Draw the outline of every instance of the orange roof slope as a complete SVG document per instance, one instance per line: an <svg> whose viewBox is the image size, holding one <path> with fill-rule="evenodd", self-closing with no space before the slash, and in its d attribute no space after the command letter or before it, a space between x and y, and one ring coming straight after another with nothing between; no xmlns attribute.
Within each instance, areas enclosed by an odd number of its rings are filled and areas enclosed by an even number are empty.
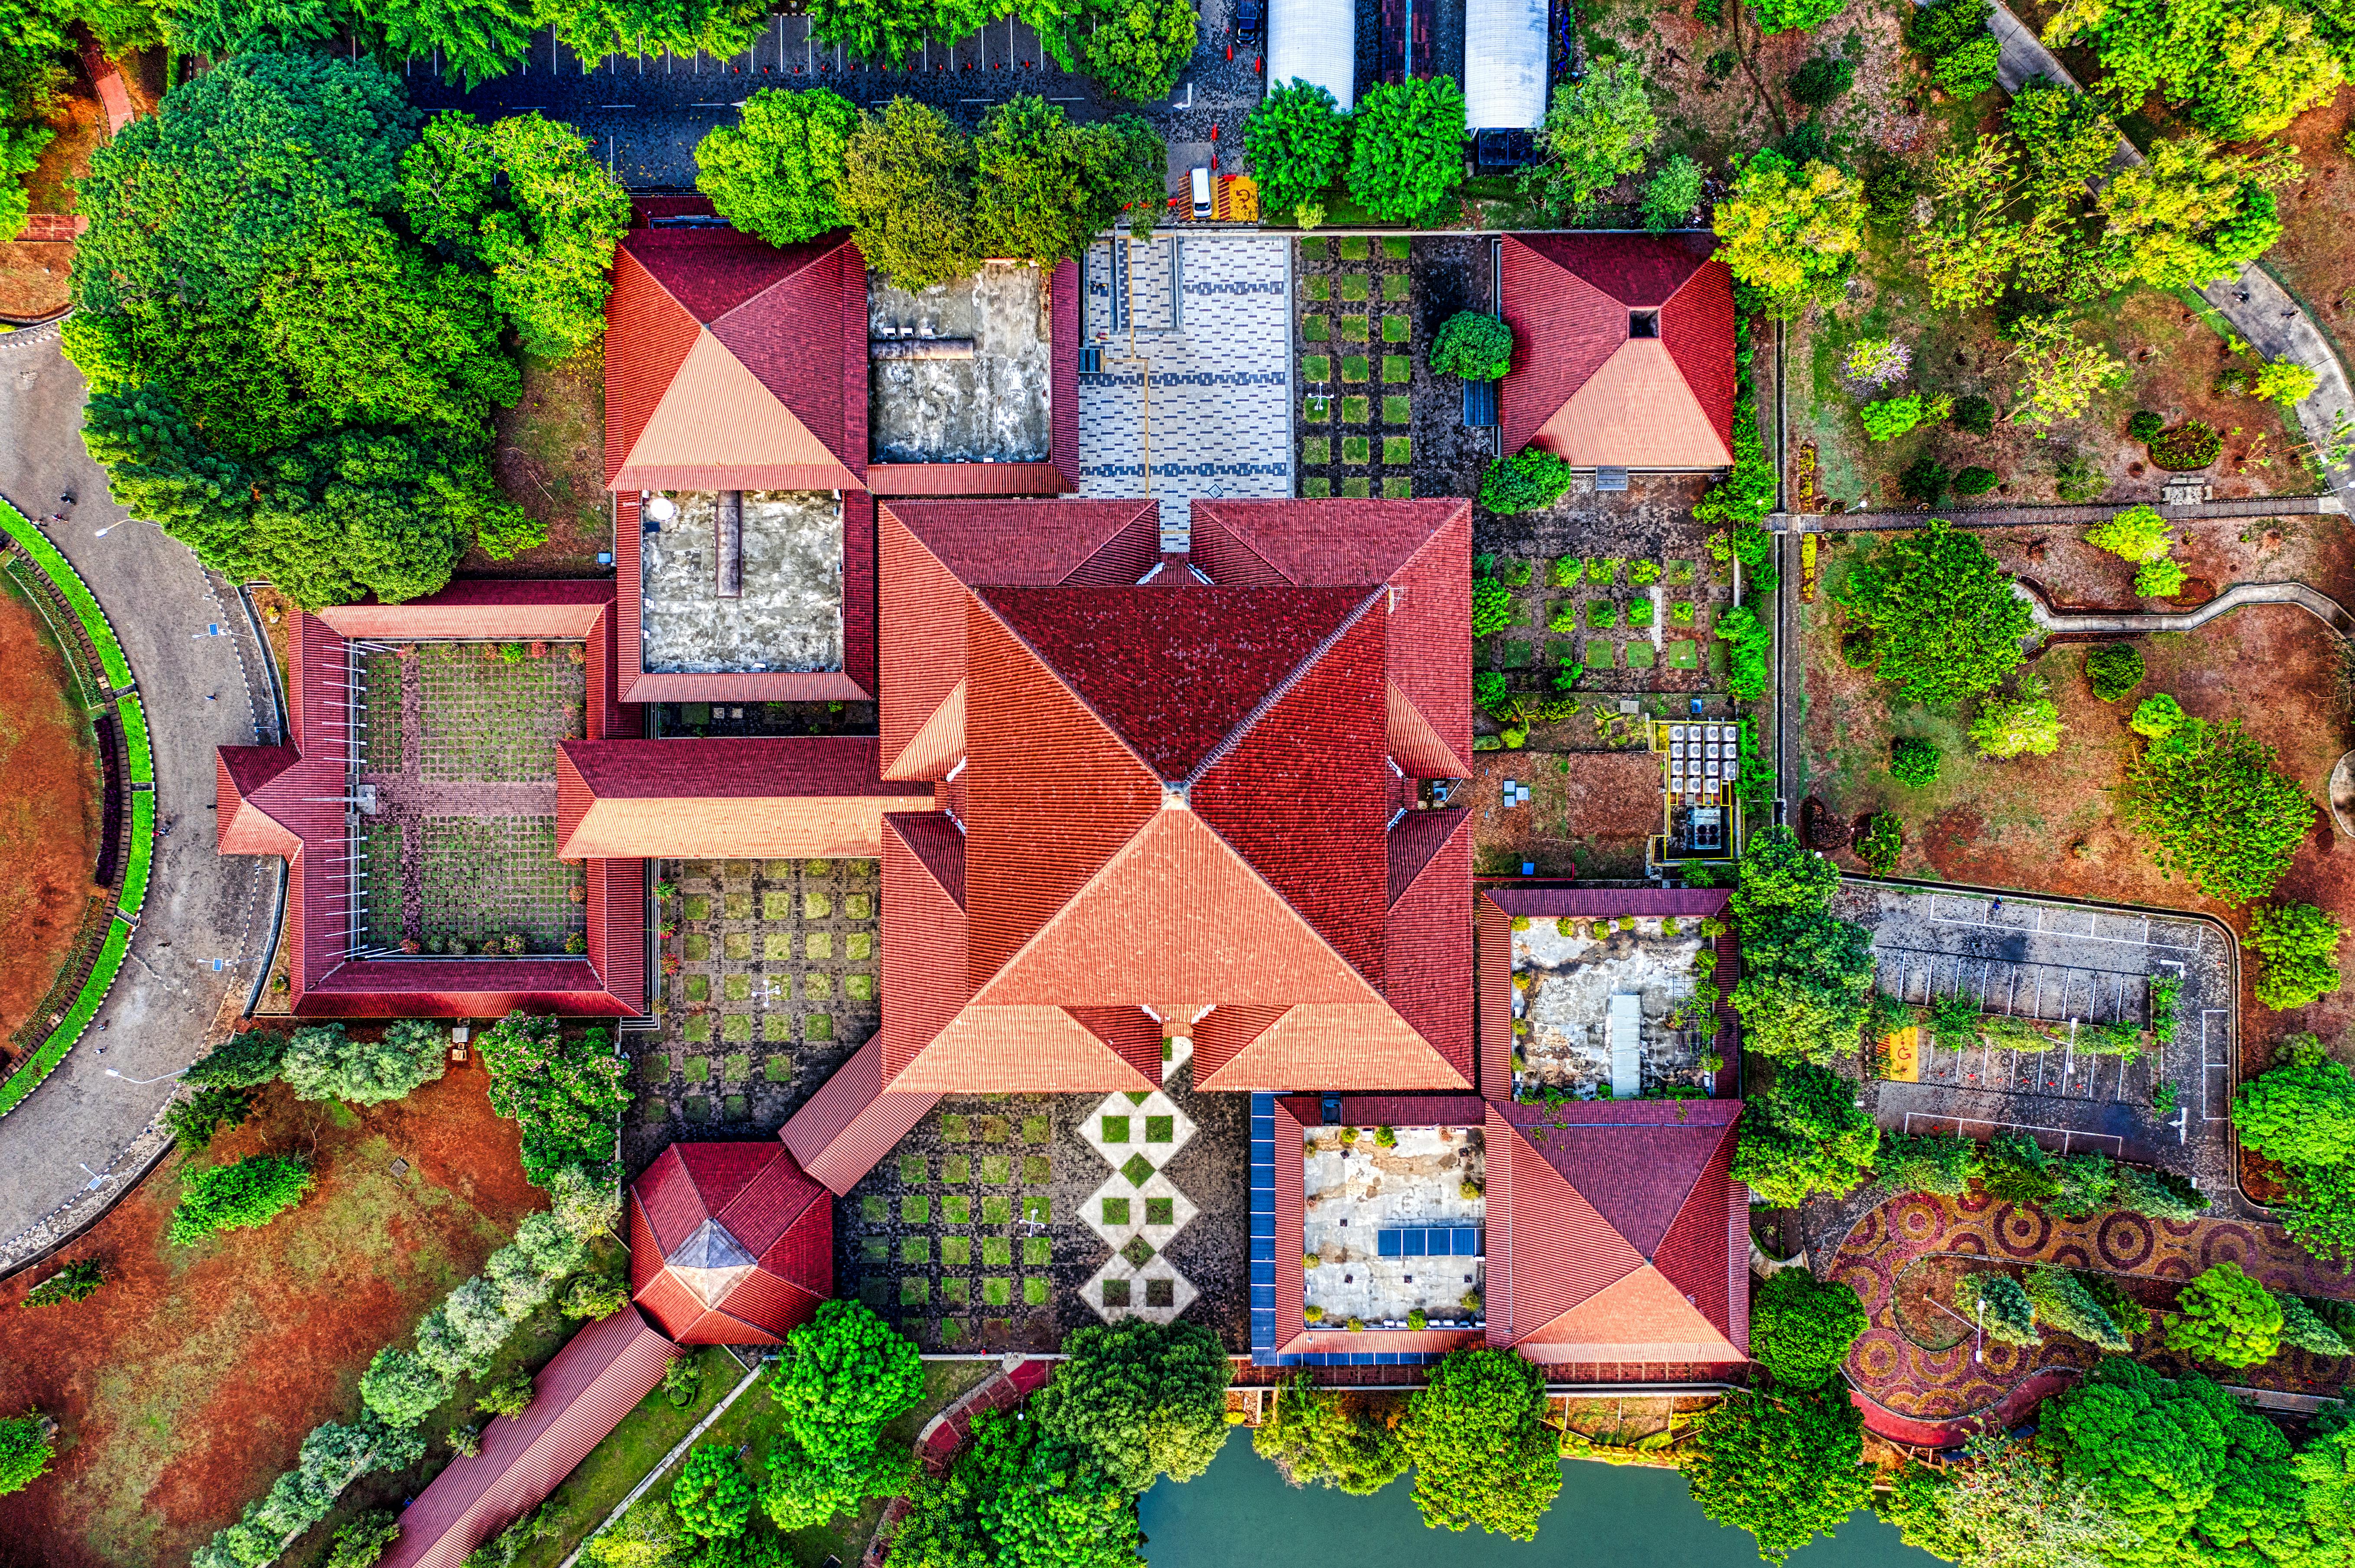
<svg viewBox="0 0 2355 1568"><path fill-rule="evenodd" d="M867 464L866 267L855 246L841 236L780 249L730 229L631 229L617 250L608 310L606 486L611 489L710 488L860 489Z"/></svg>
<svg viewBox="0 0 2355 1568"><path fill-rule="evenodd" d="M1488 1339L1539 1361L1737 1361L1746 1359L1746 1297L1745 1191L1730 1176L1740 1104L1733 1101L1594 1102L1551 1107L1490 1101L1487 1115L1488 1246Z"/></svg>
<svg viewBox="0 0 2355 1568"><path fill-rule="evenodd" d="M559 859L735 856L749 858L871 858L879 853L886 813L928 809L933 802L930 784L887 784L878 774L878 743L869 737L815 737L569 741L559 743L557 763Z"/></svg>
<svg viewBox="0 0 2355 1568"><path fill-rule="evenodd" d="M1502 240L1503 308L1515 337L1514 367L1499 388L1503 445L1508 453L1535 444L1584 468L1604 465L1687 471L1730 466L1735 389L1734 307L1730 271L1695 237L1626 235L1508 236ZM1638 312L1651 318L1651 336L1637 336L1632 326Z"/></svg>
<svg viewBox="0 0 2355 1568"><path fill-rule="evenodd" d="M773 1344L813 1316L832 1289L832 1213L830 1194L777 1142L670 1145L634 1183L630 1194L632 1292L635 1303L678 1344Z"/></svg>

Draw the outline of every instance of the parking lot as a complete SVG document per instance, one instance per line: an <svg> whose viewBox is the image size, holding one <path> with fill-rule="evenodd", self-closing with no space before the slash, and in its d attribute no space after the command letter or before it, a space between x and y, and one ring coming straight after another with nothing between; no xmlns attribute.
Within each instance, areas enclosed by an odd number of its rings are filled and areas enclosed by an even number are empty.
<svg viewBox="0 0 2355 1568"><path fill-rule="evenodd" d="M1854 882L1844 885L1834 911L1871 928L1881 990L1919 1008L1964 994L1984 1013L2048 1025L2049 1040L2011 1049L1983 1034L1966 1050L1943 1046L1923 1028L1910 1060L1902 1051L1876 1093L1875 1119L1891 1132L1959 1131L1981 1138L2004 1126L2026 1131L2057 1151L2098 1147L2130 1159L2190 1168L2199 1145L2223 1131L2233 1090L2235 984L2228 939L2214 924L2191 917L2125 912L2063 901L1924 891ZM2174 1039L2134 1058L2076 1050L2073 1041L2089 1025L2149 1023L2150 982L2164 976L2181 981ZM2152 1108L2162 1084L2173 1084L2178 1104L2162 1115Z"/></svg>

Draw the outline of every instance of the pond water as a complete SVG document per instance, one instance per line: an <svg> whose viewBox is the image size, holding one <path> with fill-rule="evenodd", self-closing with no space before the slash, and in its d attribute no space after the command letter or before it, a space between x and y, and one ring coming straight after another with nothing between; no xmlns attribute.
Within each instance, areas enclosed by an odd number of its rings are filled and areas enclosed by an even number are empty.
<svg viewBox="0 0 2355 1568"><path fill-rule="evenodd" d="M1353 1568L1554 1568L1573 1563L1630 1568L1758 1568L1760 1559L1747 1532L1716 1526L1690 1500L1676 1471L1582 1461L1564 1462L1565 1483L1533 1542L1524 1543L1475 1531L1458 1534L1424 1528L1412 1500L1410 1474L1369 1499L1352 1498L1332 1488L1290 1488L1239 1431L1205 1474L1182 1487L1164 1481L1140 1499L1146 1556L1154 1568L1264 1568L1282 1562L1338 1561ZM1941 1560L1902 1544L1896 1531L1866 1511L1852 1518L1832 1541L1818 1540L1789 1561L1802 1568L1931 1568Z"/></svg>

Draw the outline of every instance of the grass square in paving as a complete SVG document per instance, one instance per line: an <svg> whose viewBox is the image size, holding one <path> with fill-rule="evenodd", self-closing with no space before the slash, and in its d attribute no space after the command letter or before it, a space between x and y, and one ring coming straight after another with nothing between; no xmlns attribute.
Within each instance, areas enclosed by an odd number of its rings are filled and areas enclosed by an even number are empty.
<svg viewBox="0 0 2355 1568"><path fill-rule="evenodd" d="M1406 300L1409 296L1412 281L1407 274L1401 272L1391 272L1384 275L1381 281L1381 299L1387 303L1395 303Z"/></svg>
<svg viewBox="0 0 2355 1568"><path fill-rule="evenodd" d="M1331 358L1325 355L1305 355L1302 360L1302 373L1305 380L1311 382L1321 382L1330 379L1332 372Z"/></svg>
<svg viewBox="0 0 2355 1568"><path fill-rule="evenodd" d="M1412 481L1410 477L1385 477L1382 483L1382 495L1384 499L1412 499L1413 495Z"/></svg>
<svg viewBox="0 0 2355 1568"><path fill-rule="evenodd" d="M1412 252L1412 241L1407 236L1386 236L1383 240L1384 253L1391 260L1408 260Z"/></svg>
<svg viewBox="0 0 2355 1568"><path fill-rule="evenodd" d="M1320 476L1305 478L1302 483L1302 495L1307 498L1329 498L1332 494L1331 479Z"/></svg>
<svg viewBox="0 0 2355 1568"><path fill-rule="evenodd" d="M1626 667L1632 670L1653 668L1656 663L1656 653L1649 641L1630 641L1625 649Z"/></svg>
<svg viewBox="0 0 2355 1568"><path fill-rule="evenodd" d="M1404 425L1412 422L1412 407L1411 399L1404 395L1391 394L1382 398L1382 423Z"/></svg>
<svg viewBox="0 0 2355 1568"><path fill-rule="evenodd" d="M1341 261L1362 261L1368 259L1370 253L1370 240L1368 237L1359 236L1341 239L1338 242L1338 256Z"/></svg>
<svg viewBox="0 0 2355 1568"><path fill-rule="evenodd" d="M1343 439L1342 462L1346 464L1355 466L1364 465L1369 461L1370 446L1369 438L1363 436L1349 436Z"/></svg>
<svg viewBox="0 0 2355 1568"><path fill-rule="evenodd" d="M1337 317L1337 331L1339 338L1346 341L1362 343L1369 341L1371 332L1369 316L1353 314Z"/></svg>
<svg viewBox="0 0 2355 1568"><path fill-rule="evenodd" d="M1696 670L1699 665L1697 643L1692 638L1671 640L1666 646L1666 666L1672 670Z"/></svg>
<svg viewBox="0 0 2355 1568"><path fill-rule="evenodd" d="M1371 482L1369 476L1346 478L1342 483L1341 495L1347 498L1361 499L1369 498Z"/></svg>
<svg viewBox="0 0 2355 1568"><path fill-rule="evenodd" d="M1332 397L1328 394L1315 394L1303 398L1304 421L1311 423L1321 423L1330 418Z"/></svg>
<svg viewBox="0 0 2355 1568"><path fill-rule="evenodd" d="M1382 316L1381 337L1385 343L1403 343L1409 340L1411 333L1410 318L1402 314L1392 314Z"/></svg>
<svg viewBox="0 0 2355 1568"><path fill-rule="evenodd" d="M1330 463L1331 459L1329 438L1321 436L1305 438L1303 444L1303 464L1321 466Z"/></svg>
<svg viewBox="0 0 2355 1568"><path fill-rule="evenodd" d="M1329 317L1319 315L1313 315L1305 318L1302 325L1304 337L1310 342L1327 342L1331 336L1331 323Z"/></svg>
<svg viewBox="0 0 2355 1568"><path fill-rule="evenodd" d="M1346 382L1363 383L1369 379L1370 368L1369 357L1362 355L1351 355L1343 357L1341 364L1341 379Z"/></svg>
<svg viewBox="0 0 2355 1568"><path fill-rule="evenodd" d="M1364 396L1351 396L1343 399L1340 414L1341 422L1348 424L1363 424L1370 421L1370 400Z"/></svg>
<svg viewBox="0 0 2355 1568"><path fill-rule="evenodd" d="M1412 380L1412 361L1411 357L1402 355L1384 355L1382 379L1388 385L1407 385Z"/></svg>
<svg viewBox="0 0 2355 1568"><path fill-rule="evenodd" d="M1591 638L1586 643L1582 663L1590 669L1607 669L1615 667L1613 642L1606 638Z"/></svg>
<svg viewBox="0 0 2355 1568"><path fill-rule="evenodd" d="M1585 603L1584 609L1586 624L1594 629L1610 629L1617 626L1619 616L1618 605L1614 602L1606 600L1590 600Z"/></svg>
<svg viewBox="0 0 2355 1568"><path fill-rule="evenodd" d="M1382 461L1386 466L1407 466L1412 463L1412 438L1402 436L1387 436L1383 438Z"/></svg>
<svg viewBox="0 0 2355 1568"><path fill-rule="evenodd" d="M1313 276L1306 280L1306 297L1313 302L1325 302L1330 300L1331 283L1330 279L1321 276Z"/></svg>
<svg viewBox="0 0 2355 1568"><path fill-rule="evenodd" d="M402 766L400 719L402 701L402 660L391 654L370 654L363 661L364 766L368 771L398 772Z"/></svg>
<svg viewBox="0 0 2355 1568"><path fill-rule="evenodd" d="M1370 293L1370 279L1364 273L1354 272L1345 274L1340 278L1339 298L1346 303L1361 303L1369 301Z"/></svg>

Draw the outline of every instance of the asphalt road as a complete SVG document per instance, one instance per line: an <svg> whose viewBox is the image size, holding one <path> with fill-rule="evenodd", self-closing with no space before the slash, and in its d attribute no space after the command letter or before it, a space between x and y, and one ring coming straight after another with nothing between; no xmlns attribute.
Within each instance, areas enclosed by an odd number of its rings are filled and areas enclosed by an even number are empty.
<svg viewBox="0 0 2355 1568"><path fill-rule="evenodd" d="M69 517L47 530L99 596L128 656L153 734L158 823L173 829L159 838L152 883L130 955L98 1021L45 1083L0 1123L0 1273L39 1246L41 1221L99 1181L77 1209L113 1197L123 1173L106 1179L117 1157L160 1113L174 1085L127 1082L169 1075L201 1054L208 1033L241 1008L263 947L274 898L275 864L214 851L215 746L260 740L256 723L275 724L265 676L233 590L151 525L126 521L80 437L85 383L59 352L54 325L0 336L0 493L37 520L65 508Z"/></svg>

